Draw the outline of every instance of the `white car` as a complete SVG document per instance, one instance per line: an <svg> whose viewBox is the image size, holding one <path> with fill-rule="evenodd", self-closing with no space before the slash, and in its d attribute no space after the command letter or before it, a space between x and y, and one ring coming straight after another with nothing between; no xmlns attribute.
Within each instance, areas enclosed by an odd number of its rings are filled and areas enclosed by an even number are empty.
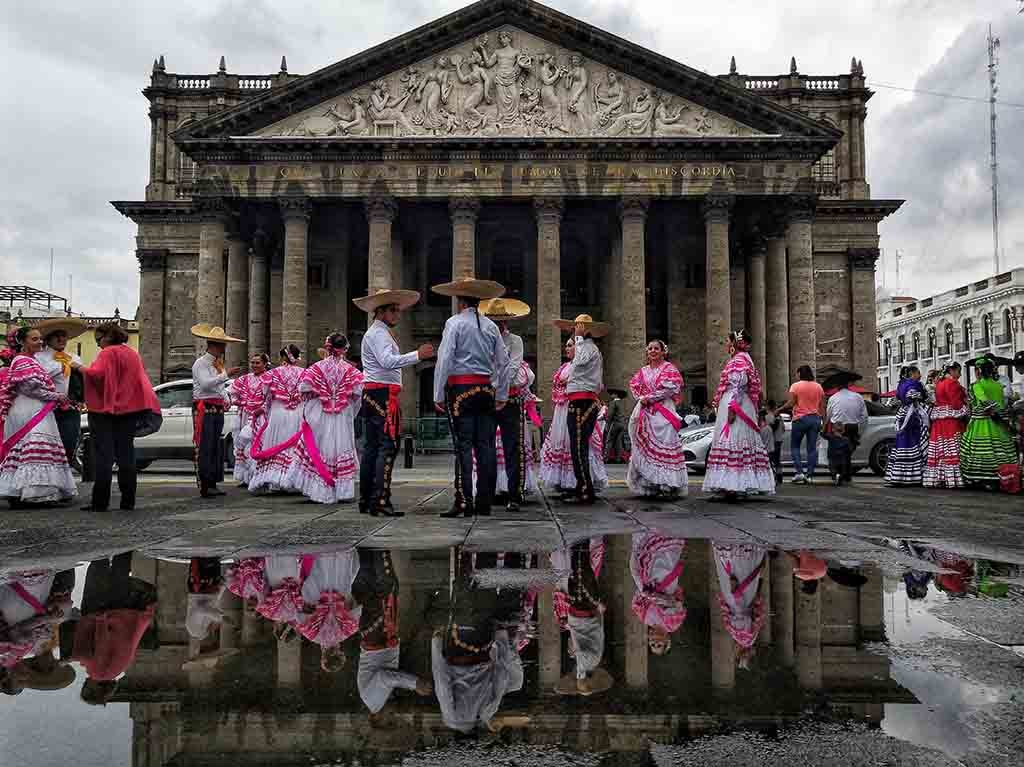
<svg viewBox="0 0 1024 767"><path fill-rule="evenodd" d="M135 439L136 468L140 470L147 468L154 460L193 460L192 379L184 379L156 385L154 390L160 404L163 421L160 429L153 434ZM233 407L226 413L223 436L225 461L228 468L232 468L234 463L233 430L238 418L237 410ZM82 415L82 445L86 444L88 429L87 415Z"/></svg>

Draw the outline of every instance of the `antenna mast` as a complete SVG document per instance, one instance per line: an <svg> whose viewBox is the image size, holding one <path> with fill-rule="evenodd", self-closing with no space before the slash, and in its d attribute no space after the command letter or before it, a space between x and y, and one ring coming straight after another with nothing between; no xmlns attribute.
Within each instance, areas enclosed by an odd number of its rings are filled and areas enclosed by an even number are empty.
<svg viewBox="0 0 1024 767"><path fill-rule="evenodd" d="M987 41L988 45L988 63L990 94L990 153L992 197L993 254L995 274L1000 272L998 204L998 175L997 152L996 97L998 90L997 82L999 38L994 36L990 23Z"/></svg>

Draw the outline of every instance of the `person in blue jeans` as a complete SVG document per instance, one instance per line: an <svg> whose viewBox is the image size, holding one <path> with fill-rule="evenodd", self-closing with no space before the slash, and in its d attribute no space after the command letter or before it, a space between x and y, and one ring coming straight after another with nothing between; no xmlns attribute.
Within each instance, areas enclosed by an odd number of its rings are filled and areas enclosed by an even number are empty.
<svg viewBox="0 0 1024 767"><path fill-rule="evenodd" d="M814 373L810 366L802 365L797 372L799 380L790 387L788 399L779 410L792 410L791 452L795 473L793 482L798 484L811 483L817 464L817 440L822 427L822 420L825 413L825 397L824 390L815 380ZM801 443L806 445L806 462L801 462Z"/></svg>

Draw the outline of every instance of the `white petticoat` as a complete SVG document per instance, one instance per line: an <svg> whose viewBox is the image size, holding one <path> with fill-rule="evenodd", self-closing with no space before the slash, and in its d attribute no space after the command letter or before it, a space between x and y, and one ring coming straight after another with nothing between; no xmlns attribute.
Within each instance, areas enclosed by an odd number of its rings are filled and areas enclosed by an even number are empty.
<svg viewBox="0 0 1024 767"><path fill-rule="evenodd" d="M629 423L631 446L630 460L627 472L627 484L633 493L644 495L652 494L658 491L673 492L686 495L688 491L687 470L679 431L661 414L638 405L633 410ZM670 400L664 407L672 407Z"/></svg>
<svg viewBox="0 0 1024 767"><path fill-rule="evenodd" d="M312 399L305 404L305 417L313 432L320 456L334 482L334 487L329 486L317 472L301 438L295 449L295 457L285 481L288 487L319 503L335 503L355 499L355 482L359 467L359 461L355 446L354 425L353 421L354 407L350 406L340 413L325 413L320 399Z"/></svg>
<svg viewBox="0 0 1024 767"><path fill-rule="evenodd" d="M254 469L249 481L249 491L255 493L266 493L292 490L287 481L291 465L295 458L295 448L292 447L277 454L270 458L256 461ZM297 433L301 423L301 407L289 410L281 401L274 399L270 406L267 427L263 435L261 448L265 450L286 441Z"/></svg>
<svg viewBox="0 0 1024 767"><path fill-rule="evenodd" d="M555 405L549 429L541 451L540 481L548 490L574 492L576 487L576 478L573 470L568 431L568 404ZM609 485L603 454L603 442L600 422L595 427L590 440L590 463L591 477L596 493L603 490Z"/></svg>
<svg viewBox="0 0 1024 767"><path fill-rule="evenodd" d="M66 456L52 411L13 447L0 466L0 497L16 499L27 502L46 503L70 499L77 495L77 487ZM39 412L44 403L39 400L19 394L12 404L4 424L4 441L12 436Z"/></svg>

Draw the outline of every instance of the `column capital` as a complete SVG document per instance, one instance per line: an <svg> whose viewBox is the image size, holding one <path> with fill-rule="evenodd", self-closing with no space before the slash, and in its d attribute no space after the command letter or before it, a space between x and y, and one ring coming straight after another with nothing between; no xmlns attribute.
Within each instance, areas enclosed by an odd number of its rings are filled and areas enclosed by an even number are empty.
<svg viewBox="0 0 1024 767"><path fill-rule="evenodd" d="M847 253L851 270L875 271L877 261L880 255L880 250L877 248L848 248Z"/></svg>
<svg viewBox="0 0 1024 767"><path fill-rule="evenodd" d="M311 216L312 210L312 204L309 198L302 196L284 196L277 199L279 209L283 218L286 222L290 220L299 220L308 221Z"/></svg>
<svg viewBox="0 0 1024 767"><path fill-rule="evenodd" d="M165 248L139 248L136 252L141 272L160 272L164 271L166 264L166 260L169 250Z"/></svg>
<svg viewBox="0 0 1024 767"><path fill-rule="evenodd" d="M202 223L217 222L221 222L226 224L231 215L231 211L225 199L221 197L201 197L193 199L193 206L198 213Z"/></svg>
<svg viewBox="0 0 1024 767"><path fill-rule="evenodd" d="M449 198L449 212L452 223L456 224L460 223L471 224L476 222L481 206L479 199L475 197L462 195Z"/></svg>
<svg viewBox="0 0 1024 767"><path fill-rule="evenodd" d="M538 222L546 221L549 222L560 222L564 212L564 201L562 197L533 197L533 204L534 212Z"/></svg>
<svg viewBox="0 0 1024 767"><path fill-rule="evenodd" d="M368 221L384 221L393 222L398 214L398 203L394 198L383 196L368 197L364 203L365 211Z"/></svg>
<svg viewBox="0 0 1024 767"><path fill-rule="evenodd" d="M751 258L762 258L766 257L768 247L767 238L758 232L751 237L748 245L747 250Z"/></svg>
<svg viewBox="0 0 1024 767"><path fill-rule="evenodd" d="M818 198L814 195L793 195L789 197L787 208L787 218L789 222L809 223L813 221Z"/></svg>
<svg viewBox="0 0 1024 767"><path fill-rule="evenodd" d="M708 194L704 197L701 203L701 210L706 222L710 222L727 223L735 200L731 195Z"/></svg>
<svg viewBox="0 0 1024 767"><path fill-rule="evenodd" d="M637 196L624 196L619 199L618 207L620 218L623 220L639 218L640 219L645 219L648 212L650 203L649 198Z"/></svg>

